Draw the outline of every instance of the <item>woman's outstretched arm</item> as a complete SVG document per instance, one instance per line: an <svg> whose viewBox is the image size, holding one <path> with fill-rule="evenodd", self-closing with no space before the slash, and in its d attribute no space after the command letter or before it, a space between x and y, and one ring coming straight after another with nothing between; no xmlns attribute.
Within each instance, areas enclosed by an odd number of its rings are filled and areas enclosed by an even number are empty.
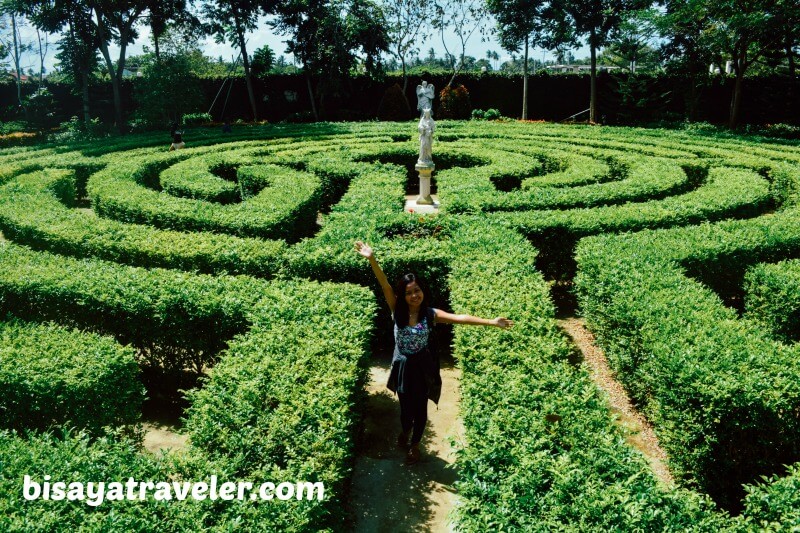
<svg viewBox="0 0 800 533"><path fill-rule="evenodd" d="M453 314L437 309L435 318L437 323L454 324L460 324L486 326L492 326L504 329L511 328L514 322L504 317L497 317L493 319L486 319L466 314Z"/></svg>
<svg viewBox="0 0 800 533"><path fill-rule="evenodd" d="M394 312L396 301L396 297L392 288L388 281L388 280L374 256L374 253L370 246L361 241L355 241L355 248L358 253L368 259L371 267L382 288L387 303L392 313Z"/></svg>

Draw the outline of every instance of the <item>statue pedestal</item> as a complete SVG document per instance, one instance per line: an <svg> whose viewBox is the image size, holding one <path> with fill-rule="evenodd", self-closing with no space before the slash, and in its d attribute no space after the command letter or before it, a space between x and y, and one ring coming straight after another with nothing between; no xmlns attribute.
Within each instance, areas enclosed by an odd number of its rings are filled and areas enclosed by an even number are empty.
<svg viewBox="0 0 800 533"><path fill-rule="evenodd" d="M433 205L434 201L431 196L430 190L431 176L435 166L432 161L428 161L422 162L418 161L414 169L418 171L420 182L419 195L416 201L417 205Z"/></svg>

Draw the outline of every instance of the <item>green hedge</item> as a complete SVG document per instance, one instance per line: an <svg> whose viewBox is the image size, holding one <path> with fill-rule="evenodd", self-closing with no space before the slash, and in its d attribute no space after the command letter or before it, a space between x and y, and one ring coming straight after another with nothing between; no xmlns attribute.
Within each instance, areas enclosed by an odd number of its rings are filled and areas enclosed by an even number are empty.
<svg viewBox="0 0 800 533"><path fill-rule="evenodd" d="M783 342L791 343L800 340L800 261L794 260L771 265L757 265L748 271L745 278L745 306L747 317L753 319Z"/></svg>
<svg viewBox="0 0 800 533"><path fill-rule="evenodd" d="M0 322L0 427L7 429L47 429L53 426L69 426L83 428L92 434L99 434L104 426L117 426L131 424L139 419L144 390L138 379L138 369L132 348L122 346L109 338L48 325L37 325L13 320L8 322Z"/></svg>
<svg viewBox="0 0 800 533"><path fill-rule="evenodd" d="M794 464L788 471L785 476L780 477L776 475L765 479L762 483L747 488L747 495L745 499L745 510L741 519L742 528L751 531L795 531L800 529L800 464Z"/></svg>
<svg viewBox="0 0 800 533"><path fill-rule="evenodd" d="M95 211L100 216L127 222L152 225L159 228L189 231L205 231L230 234L242 237L279 238L293 241L308 233L314 226L320 205L321 188L318 178L310 174L287 168L273 167L270 176L271 186L246 202L226 206L162 194L141 185L156 186L159 172L180 158L188 158L191 150L182 150L180 156L158 155L129 160L121 159L110 163L106 169L93 175L87 188Z"/></svg>
<svg viewBox="0 0 800 533"><path fill-rule="evenodd" d="M182 273L174 271L121 266L97 260L81 260L32 251L19 246L0 242L0 309L26 319L59 321L115 335L124 345L130 343L151 363L179 369L189 365L199 368L214 361L217 354L233 336L246 330L250 322L248 309L261 297L274 291L280 292L280 287L248 277L215 277Z"/></svg>
<svg viewBox="0 0 800 533"><path fill-rule="evenodd" d="M137 441L113 435L92 440L86 434L33 435L23 436L0 430L0 490L4 496L0 501L0 529L7 531L45 532L74 530L87 531L156 531L175 532L199 529L207 518L206 506L188 501L107 501L97 506L90 506L84 501L25 500L23 494L23 477L28 474L34 482L42 483L46 474L52 481L91 483L114 481L124 483L131 477L138 481L200 481L200 479L183 477L171 457L143 454Z"/></svg>
<svg viewBox="0 0 800 533"><path fill-rule="evenodd" d="M282 254L287 247L280 241L267 241L208 233L187 233L157 229L147 226L123 223L93 216L68 207L75 202L75 182L74 171L48 169L43 171L21 176L0 189L0 228L6 237L18 243L60 254L81 257L89 256L137 266L170 268L207 273L247 274L262 277L271 277L279 268Z"/></svg>
<svg viewBox="0 0 800 533"><path fill-rule="evenodd" d="M643 457L625 442L623 431L614 425L606 403L584 367L571 362L571 352L564 335L556 326L548 286L534 267L536 252L508 232L487 230L486 225L476 225L462 232L449 281L454 309L484 316L506 315L517 322L510 331L464 327L455 331L454 353L462 369L462 410L467 442L457 461L459 471L457 529L467 531L519 531L572 529L586 531L706 531L722 527L726 523L707 498L684 490L668 490L657 482Z"/></svg>
<svg viewBox="0 0 800 533"><path fill-rule="evenodd" d="M703 281L719 278L718 272L742 271L749 264L800 249L797 211L792 211L750 221L728 222L675 230L647 231L624 237L592 237L579 242L576 258L579 270L576 283L581 308L618 375L655 427L676 474L730 506L742 495L736 488L800 458L800 422L794 414L800 406L800 362L792 351L774 342L752 324L738 320L735 312L723 306L716 294L685 275L686 270Z"/></svg>
<svg viewBox="0 0 800 533"><path fill-rule="evenodd" d="M320 286L304 282L291 299L262 301L254 311L256 323L247 335L236 339L214 369L204 387L191 393L192 406L187 413L187 427L193 444L203 456L224 464L238 477L261 476L273 479L324 482L326 493L325 501L280 502L234 510L245 513L248 523L269 524L269 529L299 531L328 526L340 531L345 518L342 506L347 496L346 482L352 469L354 437L359 416L356 404L367 377L369 340L375 311L374 299L366 289L343 286Z"/></svg>

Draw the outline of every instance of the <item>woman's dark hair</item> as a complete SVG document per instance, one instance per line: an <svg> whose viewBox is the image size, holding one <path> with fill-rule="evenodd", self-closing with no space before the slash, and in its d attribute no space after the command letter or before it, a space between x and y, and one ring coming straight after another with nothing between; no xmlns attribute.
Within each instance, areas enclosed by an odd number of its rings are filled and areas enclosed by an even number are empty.
<svg viewBox="0 0 800 533"><path fill-rule="evenodd" d="M409 322L409 309L405 297L406 287L411 283L415 281L423 293L423 299L420 305L418 317L420 321L427 316L429 292L423 280L413 273L407 273L398 279L395 285L394 291L396 298L394 313L395 324L401 328L407 326ZM433 325L429 324L429 327Z"/></svg>

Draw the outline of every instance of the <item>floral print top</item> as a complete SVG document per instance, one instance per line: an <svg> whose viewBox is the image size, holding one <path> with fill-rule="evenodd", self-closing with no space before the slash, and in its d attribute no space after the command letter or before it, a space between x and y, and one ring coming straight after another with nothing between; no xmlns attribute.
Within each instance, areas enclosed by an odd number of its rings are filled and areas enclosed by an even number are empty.
<svg viewBox="0 0 800 533"><path fill-rule="evenodd" d="M422 320L413 326L406 326L402 328L394 327L394 333L396 349L400 354L408 356L419 352L427 346L430 332L427 317L423 317Z"/></svg>

